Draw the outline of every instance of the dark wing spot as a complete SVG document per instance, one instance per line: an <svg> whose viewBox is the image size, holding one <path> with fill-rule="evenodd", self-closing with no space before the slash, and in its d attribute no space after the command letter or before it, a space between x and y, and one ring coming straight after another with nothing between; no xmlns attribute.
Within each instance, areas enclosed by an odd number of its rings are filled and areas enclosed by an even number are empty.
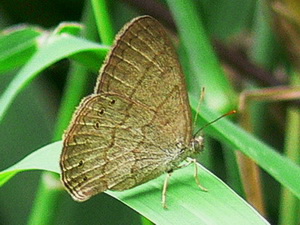
<svg viewBox="0 0 300 225"><path fill-rule="evenodd" d="M103 115L105 110L103 109L101 109L98 113L99 116Z"/></svg>
<svg viewBox="0 0 300 225"><path fill-rule="evenodd" d="M78 167L82 167L83 165L83 161L81 159L78 164Z"/></svg>
<svg viewBox="0 0 300 225"><path fill-rule="evenodd" d="M98 122L97 122L94 124L94 128L97 129L101 128L100 127L100 123Z"/></svg>

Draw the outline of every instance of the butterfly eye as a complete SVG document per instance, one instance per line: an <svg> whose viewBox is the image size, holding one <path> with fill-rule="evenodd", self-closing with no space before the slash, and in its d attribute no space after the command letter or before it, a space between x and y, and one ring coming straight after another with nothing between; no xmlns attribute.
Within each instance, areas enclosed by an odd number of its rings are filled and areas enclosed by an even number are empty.
<svg viewBox="0 0 300 225"><path fill-rule="evenodd" d="M113 98L110 102L111 105L115 104L115 100Z"/></svg>

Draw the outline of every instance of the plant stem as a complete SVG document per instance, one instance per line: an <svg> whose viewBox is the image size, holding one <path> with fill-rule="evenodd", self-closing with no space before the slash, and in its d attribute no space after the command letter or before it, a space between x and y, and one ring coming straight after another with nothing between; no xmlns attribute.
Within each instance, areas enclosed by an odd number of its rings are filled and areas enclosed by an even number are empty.
<svg viewBox="0 0 300 225"><path fill-rule="evenodd" d="M268 10L265 3L261 1L257 2L255 22L253 30L254 35L254 44L250 51L251 51L251 56L253 61L260 65L270 70L273 67L274 63L271 59L270 54L274 53L273 50L274 40L274 35L270 27L270 20ZM242 180L247 200L263 215L266 213L260 175L260 170L256 163L252 160L240 152L237 153L238 158L238 162L241 173ZM254 111L258 113L250 113L250 107L246 108L240 116L240 123L242 127L249 132L253 133L255 129L256 130L262 130L264 124L263 119L262 113L263 109ZM253 117L257 118L259 119L252 120ZM255 121L255 124L252 124L252 121Z"/></svg>
<svg viewBox="0 0 300 225"><path fill-rule="evenodd" d="M106 45L111 45L114 39L114 33L112 24L110 16L109 9L107 5L107 1L105 0L92 0L91 2L94 13L97 26L99 34L100 39L101 37L101 42Z"/></svg>
<svg viewBox="0 0 300 225"><path fill-rule="evenodd" d="M300 111L298 107L290 106L287 112L287 121L286 134L285 147L284 151L288 158L299 164L300 162ZM281 200L279 212L279 224L284 225L284 224L295 225L299 224L300 214L300 202L298 198L286 188L282 188L281 196ZM291 84L294 85L300 85L299 73L293 73Z"/></svg>

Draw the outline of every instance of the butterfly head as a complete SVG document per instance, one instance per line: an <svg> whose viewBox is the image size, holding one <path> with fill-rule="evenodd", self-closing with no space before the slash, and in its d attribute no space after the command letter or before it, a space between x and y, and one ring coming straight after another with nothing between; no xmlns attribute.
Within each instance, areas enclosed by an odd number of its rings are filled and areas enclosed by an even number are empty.
<svg viewBox="0 0 300 225"><path fill-rule="evenodd" d="M198 153L202 152L204 149L204 137L201 135L197 135L199 136L195 136L191 141L191 147L193 151L193 153L197 154Z"/></svg>

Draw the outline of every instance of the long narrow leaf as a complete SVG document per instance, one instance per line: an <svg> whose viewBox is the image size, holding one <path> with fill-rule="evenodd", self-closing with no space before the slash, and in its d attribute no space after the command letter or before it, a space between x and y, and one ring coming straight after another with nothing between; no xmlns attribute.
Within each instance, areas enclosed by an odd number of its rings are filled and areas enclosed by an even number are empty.
<svg viewBox="0 0 300 225"><path fill-rule="evenodd" d="M162 176L136 188L121 192L117 192L107 191L108 194L122 201L157 224L242 224L268 224L268 222L263 218L249 205L236 194L218 178L204 168L200 167L199 174L203 184L210 191L206 192L201 191L197 186L193 178L193 166L188 167L174 172L169 186L168 197L167 199L169 207L167 210L163 209L160 201L161 197L161 191L164 177ZM38 150L28 156L12 167L0 173L0 182L7 179L13 173L30 169L40 169L52 171L59 173L58 161L63 142L56 142Z"/></svg>
<svg viewBox="0 0 300 225"><path fill-rule="evenodd" d="M86 52L90 52L93 56L98 56L98 63L101 63L100 56L104 57L107 52L108 47L103 46L78 38L72 36L62 35L60 36L55 36L49 39L49 44L39 50L32 58L20 71L4 92L0 98L0 121L2 120L5 113L12 102L19 92L33 79L43 70L49 66L62 59L77 53Z"/></svg>
<svg viewBox="0 0 300 225"><path fill-rule="evenodd" d="M27 62L37 49L38 47L38 38L42 35L41 31L34 27L23 27L7 31L3 31L0 36L0 73L2 73L15 69L20 66Z"/></svg>

